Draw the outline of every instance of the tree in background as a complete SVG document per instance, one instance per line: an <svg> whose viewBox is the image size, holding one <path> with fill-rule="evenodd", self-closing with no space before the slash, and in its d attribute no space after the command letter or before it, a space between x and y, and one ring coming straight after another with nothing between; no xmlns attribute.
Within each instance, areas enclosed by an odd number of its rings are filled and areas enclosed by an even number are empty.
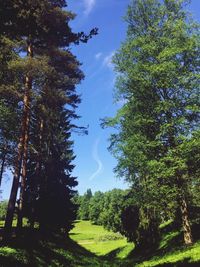
<svg viewBox="0 0 200 267"><path fill-rule="evenodd" d="M88 220L90 219L89 214L89 208L90 202L92 198L92 193L91 189L87 189L86 193L82 196L79 196L78 199L77 205L78 203L79 207L77 215L78 217L76 218L83 220Z"/></svg>
<svg viewBox="0 0 200 267"><path fill-rule="evenodd" d="M78 219L85 220L91 220L92 224L101 225L105 227L105 228L114 232L119 232L124 234L122 227L122 216L123 210L128 204L126 197L129 191L118 189L114 189L104 193L100 191L95 192L92 196L91 191L90 189L82 196L75 196L75 203L79 206L78 213Z"/></svg>
<svg viewBox="0 0 200 267"><path fill-rule="evenodd" d="M126 193L126 191L119 189L114 189L110 191L104 193L104 197L103 201L104 201L101 213L100 212L100 217L101 225L103 225L106 229L111 230L114 232L122 232L121 225L122 227L121 220L121 215L123 208L124 204L124 197Z"/></svg>
<svg viewBox="0 0 200 267"><path fill-rule="evenodd" d="M131 184L136 204L139 208L140 226L146 229L149 228L149 233L155 233L158 229L161 210L168 210L180 210L185 244L192 244L192 235L189 214L189 207L192 197L190 193L191 189L196 191L198 184L197 179L198 167L191 171L189 164L189 155L186 151L186 144L190 144L190 152L195 150L195 137L198 132L199 108L199 57L200 47L198 25L188 18L184 6L188 1L180 1L166 0L161 2L156 0L133 0L128 9L126 20L128 24L127 38L114 58L115 68L118 74L116 98L122 100L125 104L118 112L115 118L107 120L106 124L110 126L118 126L119 131L111 136L111 150L119 162L115 170L119 176L124 178Z"/></svg>
<svg viewBox="0 0 200 267"><path fill-rule="evenodd" d="M105 194L100 191L96 191L98 192L95 192L90 200L89 205L89 218L92 222L93 223L97 225L102 225L102 220L104 205L105 200L104 198Z"/></svg>

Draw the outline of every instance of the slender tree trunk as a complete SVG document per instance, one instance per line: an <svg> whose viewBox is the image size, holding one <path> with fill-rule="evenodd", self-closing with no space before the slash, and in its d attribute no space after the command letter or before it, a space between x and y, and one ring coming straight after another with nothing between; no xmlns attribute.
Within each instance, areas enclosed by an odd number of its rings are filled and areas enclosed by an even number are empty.
<svg viewBox="0 0 200 267"><path fill-rule="evenodd" d="M186 245L191 245L193 242L192 233L190 224L189 219L189 215L187 203L185 199L184 195L183 195L180 200L180 207L182 219L182 223L184 236L184 241Z"/></svg>
<svg viewBox="0 0 200 267"><path fill-rule="evenodd" d="M19 185L20 171L21 173L22 157L24 141L24 123L22 123L22 134L19 141L17 155L16 160L14 173L12 186L9 200L8 205L6 217L5 221L4 232L4 238L5 240L10 237L9 236L11 232L12 227L12 223L14 215L16 200Z"/></svg>
<svg viewBox="0 0 200 267"><path fill-rule="evenodd" d="M41 175L42 159L42 140L44 124L44 120L42 119L40 120L39 137L39 147L38 151L37 162L35 174L36 179L40 180L41 179ZM33 231L34 228L35 220L35 209L34 202L31 210L30 223L30 227Z"/></svg>
<svg viewBox="0 0 200 267"><path fill-rule="evenodd" d="M19 184L21 172L23 157L24 152L25 140L26 138L26 142L28 141L26 136L28 132L27 129L27 123L29 120L29 108L30 102L29 104L30 98L31 81L30 77L26 77L25 91L23 101L24 108L23 109L23 116L22 123L21 136L19 141L15 167L12 186L9 200L4 229L4 237L5 241L9 236L11 232L12 227L12 223L14 215L15 208L18 189L19 188ZM31 45L32 44L28 45L28 55L32 57L32 47ZM24 184L23 186L23 191L24 189ZM24 181L23 179L22 184Z"/></svg>
<svg viewBox="0 0 200 267"><path fill-rule="evenodd" d="M2 158L2 160L0 172L0 188L1 186L2 181L4 170L4 169L6 158L7 150L6 152L7 146L5 146L2 155L3 153Z"/></svg>
<svg viewBox="0 0 200 267"><path fill-rule="evenodd" d="M26 105L27 106L26 111L25 130L24 147L22 165L22 172L20 190L19 202L18 211L18 216L17 227L19 231L22 227L23 214L23 205L25 188L26 180L27 165L28 147L29 128L30 114L30 106L29 108L30 103L29 94L30 94L29 90L27 90ZM27 84L29 84L29 80L27 76Z"/></svg>
<svg viewBox="0 0 200 267"><path fill-rule="evenodd" d="M24 196L26 183L27 169L28 148L29 136L30 113L30 96L32 88L32 79L30 76L26 76L25 81L25 88L24 107L25 107L24 112L25 119L24 122L25 131L24 132L24 147L23 151L22 170L21 182L20 191L19 201L18 212L18 216L17 227L18 231L20 231L23 225L23 212ZM30 43L28 46L28 51L27 55L32 58L33 56L33 51L32 46Z"/></svg>
<svg viewBox="0 0 200 267"><path fill-rule="evenodd" d="M191 245L193 242L192 234L189 217L188 205L186 199L185 194L186 196L186 191L183 178L182 179L181 175L177 174L177 185L179 192L179 199L178 199L182 224L183 229L183 233L184 243L187 245Z"/></svg>

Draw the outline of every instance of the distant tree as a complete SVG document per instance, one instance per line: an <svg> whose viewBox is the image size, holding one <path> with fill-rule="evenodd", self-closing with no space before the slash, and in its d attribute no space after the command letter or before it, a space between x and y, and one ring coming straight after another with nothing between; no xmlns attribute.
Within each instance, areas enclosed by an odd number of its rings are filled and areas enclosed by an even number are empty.
<svg viewBox="0 0 200 267"><path fill-rule="evenodd" d="M93 196L90 200L89 205L89 218L92 222L93 223L97 225L102 225L102 216L104 204L104 200L105 194L99 191L96 191Z"/></svg>
<svg viewBox="0 0 200 267"><path fill-rule="evenodd" d="M116 232L122 232L121 227L122 226L121 219L121 215L124 203L124 196L126 193L126 191L119 189L114 189L105 193L104 194L104 202L103 209L100 215L101 224L107 229Z"/></svg>
<svg viewBox="0 0 200 267"><path fill-rule="evenodd" d="M82 196L80 196L79 201L79 206L80 204L78 211L78 218L82 220L88 220L90 219L89 212L89 208L90 202L92 198L92 193L91 189L87 189L86 193Z"/></svg>

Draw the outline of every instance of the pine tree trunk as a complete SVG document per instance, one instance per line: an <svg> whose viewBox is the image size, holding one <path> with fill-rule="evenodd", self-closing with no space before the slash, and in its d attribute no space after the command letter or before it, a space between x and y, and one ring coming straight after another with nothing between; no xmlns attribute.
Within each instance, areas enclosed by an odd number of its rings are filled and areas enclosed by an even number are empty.
<svg viewBox="0 0 200 267"><path fill-rule="evenodd" d="M19 141L17 155L15 169L14 173L12 186L9 200L5 222L4 231L4 237L5 241L9 236L11 232L16 202L17 194L18 191L20 178L24 151L24 147L26 147L25 143L25 139L27 144L28 139L26 139L28 135L27 125L28 127L27 121L29 124L29 112L30 91L31 79L28 77L26 77L25 91L23 101L24 108L23 109L23 116L22 123L21 136ZM28 55L32 56L32 46L28 44ZM22 182L21 190L24 190L24 179Z"/></svg>
<svg viewBox="0 0 200 267"><path fill-rule="evenodd" d="M35 174L36 177L39 181L41 178L41 174L42 158L42 139L43 133L44 123L43 119L40 120L39 137L39 147L38 151L37 162ZM33 205L31 209L30 223L30 227L33 231L34 228L35 220L35 207L33 202Z"/></svg>
<svg viewBox="0 0 200 267"><path fill-rule="evenodd" d="M182 222L184 237L184 241L186 245L191 245L193 242L192 233L190 224L189 219L187 203L184 196L182 196L180 203L181 214L182 218Z"/></svg>
<svg viewBox="0 0 200 267"><path fill-rule="evenodd" d="M25 120L25 127L24 146L23 152L22 169L22 173L21 182L20 193L18 211L18 216L17 227L19 231L22 227L23 214L22 216L23 207L24 195L26 180L26 173L27 169L26 167L27 163L28 149L28 144L29 130L30 112L30 104L29 93L30 95L29 80L27 76L26 80L27 86L28 88L25 101L26 108L25 115L26 119Z"/></svg>
<svg viewBox="0 0 200 267"><path fill-rule="evenodd" d="M6 147L5 147L3 152L2 159L1 167L0 174L0 188L1 186L3 175L4 169L6 158L6 153L7 155L6 151Z"/></svg>
<svg viewBox="0 0 200 267"><path fill-rule="evenodd" d="M16 200L19 184L20 173L21 171L22 157L24 141L23 131L24 133L23 122L22 124L22 133L18 146L18 151L16 159L15 169L14 173L12 186L9 200L8 205L6 217L5 221L4 232L4 239L6 240L8 239L11 232L12 227L12 223L14 215Z"/></svg>
<svg viewBox="0 0 200 267"><path fill-rule="evenodd" d="M24 147L23 151L22 170L21 182L20 193L18 211L18 216L17 227L18 231L20 231L23 225L23 211L24 197L26 181L27 169L28 148L29 134L30 113L30 95L32 88L32 79L30 76L26 76L25 81L25 87L24 106L24 118L25 116L24 125L25 129L24 134ZM33 51L32 46L30 43L28 46L28 51L27 55L32 58L33 56Z"/></svg>

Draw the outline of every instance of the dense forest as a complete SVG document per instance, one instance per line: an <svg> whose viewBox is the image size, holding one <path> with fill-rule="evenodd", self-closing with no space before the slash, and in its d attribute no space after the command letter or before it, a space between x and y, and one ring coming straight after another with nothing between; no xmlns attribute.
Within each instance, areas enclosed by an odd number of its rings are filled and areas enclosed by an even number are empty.
<svg viewBox="0 0 200 267"><path fill-rule="evenodd" d="M73 132L86 133L87 129L77 123L79 117L76 110L82 99L75 88L84 78L80 62L72 52L71 47L86 43L99 32L95 27L88 32L74 32L69 25L76 15L69 11L65 0L0 0L0 189L7 170L11 170L13 174L10 196L8 201L1 202L0 211L0 220L4 221L0 233L2 245L11 244L15 238L20 239L28 228L27 239L36 230L43 239L56 234L67 237L76 220L86 220L125 237L140 250L157 246L161 239L161 225L169 222L171 230L178 230L181 234L181 243L187 247L192 246L199 239L198 228L200 224L200 138L199 118L200 97L200 27L187 12L186 7L189 1L185 0L131 0L125 18L127 29L126 38L113 57L114 70L117 76L114 95L115 101L123 103L114 117L101 118L101 128L110 128L113 132L109 140L110 144L108 149L117 160L117 165L114 170L117 176L127 182L129 186L128 190L116 189L105 192L98 191L94 193L89 189L84 195L79 195L76 189L79 180L72 175L75 157L72 136ZM65 264L61 266L76 266Z"/></svg>

